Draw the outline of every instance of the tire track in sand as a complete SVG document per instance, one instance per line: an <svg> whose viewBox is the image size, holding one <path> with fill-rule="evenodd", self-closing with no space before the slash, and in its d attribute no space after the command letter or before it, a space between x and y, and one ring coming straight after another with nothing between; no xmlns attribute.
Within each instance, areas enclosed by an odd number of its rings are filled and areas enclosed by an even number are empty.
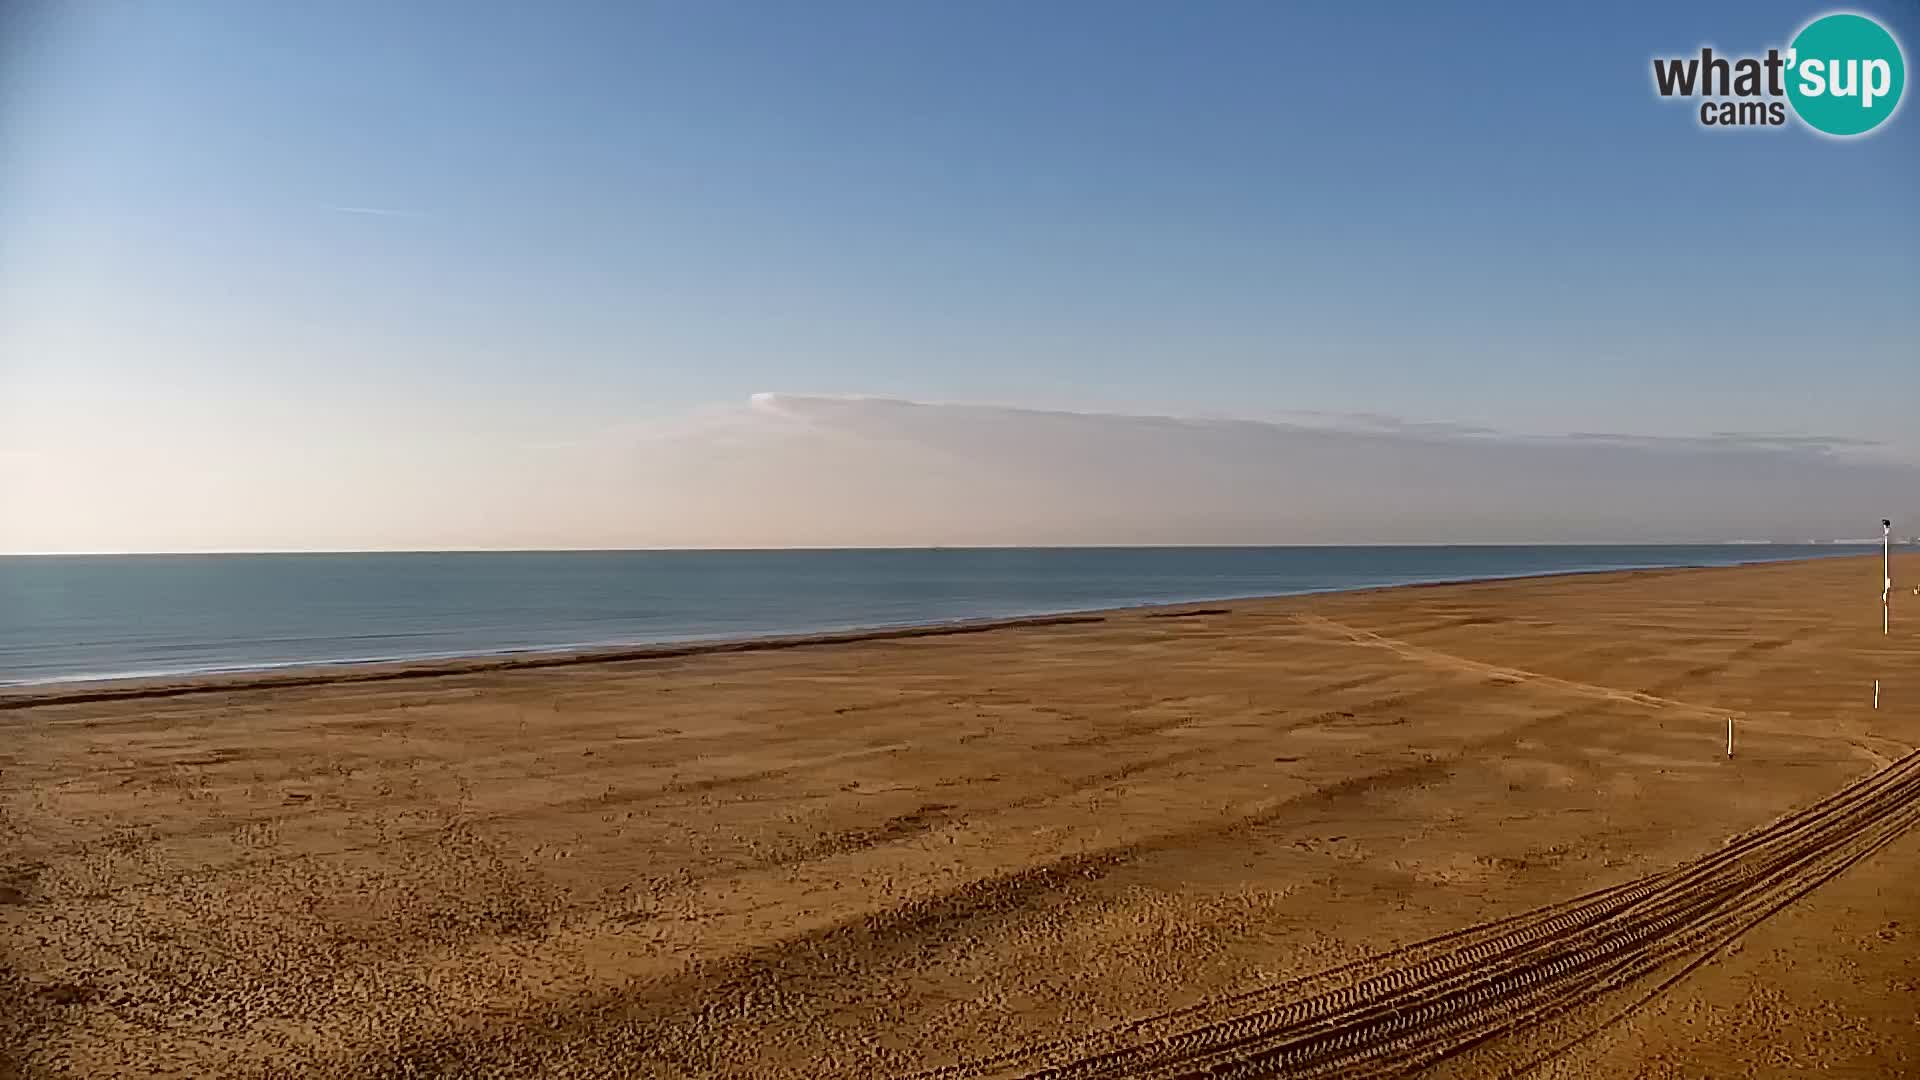
<svg viewBox="0 0 1920 1080"><path fill-rule="evenodd" d="M1294 619L1303 626L1357 645L1387 650L1405 659L1430 666L1549 688L1592 698L1631 704L1654 709L1674 709L1719 719L1745 717L1739 711L1691 703L1650 693L1575 681L1528 670L1478 661L1392 638L1316 615L1296 614Z"/></svg>
<svg viewBox="0 0 1920 1080"><path fill-rule="evenodd" d="M1582 696L1597 701L1625 703L1653 710L1671 710L1721 722L1738 721L1744 730L1782 733L1786 730L1738 710L1693 703L1655 693L1581 682L1523 669L1482 662L1393 638L1319 616L1298 613L1292 617L1299 625L1359 646L1384 649L1413 662L1459 672L1477 674L1489 680L1523 683ZM1719 673L1735 663L1766 654L1793 643L1797 637L1767 639L1744 647L1726 662L1694 669L1686 677L1655 689L1672 689L1682 682ZM1800 738L1826 738L1848 744L1856 754L1882 768L1895 761L1872 743L1887 741L1855 735L1820 736L1796 728L1786 732ZM1901 753L1913 748L1900 746Z"/></svg>
<svg viewBox="0 0 1920 1080"><path fill-rule="evenodd" d="M1579 1005L1673 963L1704 958L1777 910L1920 823L1920 752L1913 752L1888 767L1689 863L1571 901L1449 935L1318 977L1210 1000L1089 1036L1024 1047L1004 1055L915 1074L922 1080L963 1080L1014 1076L1068 1080L1105 1078L1378 1076L1397 1074Z"/></svg>

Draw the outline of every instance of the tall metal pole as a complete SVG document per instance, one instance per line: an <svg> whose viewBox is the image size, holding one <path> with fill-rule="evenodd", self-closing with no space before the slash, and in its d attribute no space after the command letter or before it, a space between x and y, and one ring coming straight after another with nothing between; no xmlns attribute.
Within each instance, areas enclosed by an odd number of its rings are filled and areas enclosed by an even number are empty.
<svg viewBox="0 0 1920 1080"><path fill-rule="evenodd" d="M1891 588L1890 565L1890 519L1883 519L1883 635L1890 634L1890 592Z"/></svg>

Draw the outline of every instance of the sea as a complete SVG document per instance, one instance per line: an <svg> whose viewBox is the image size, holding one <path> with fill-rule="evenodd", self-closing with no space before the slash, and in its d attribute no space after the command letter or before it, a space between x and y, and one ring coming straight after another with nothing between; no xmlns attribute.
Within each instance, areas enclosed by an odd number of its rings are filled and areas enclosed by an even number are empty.
<svg viewBox="0 0 1920 1080"><path fill-rule="evenodd" d="M1247 547L253 554L0 557L0 684L29 684L792 634L1069 612L1132 605L1300 594L1396 585L1616 569L1718 565L1859 553L1856 545L1728 545Z"/></svg>

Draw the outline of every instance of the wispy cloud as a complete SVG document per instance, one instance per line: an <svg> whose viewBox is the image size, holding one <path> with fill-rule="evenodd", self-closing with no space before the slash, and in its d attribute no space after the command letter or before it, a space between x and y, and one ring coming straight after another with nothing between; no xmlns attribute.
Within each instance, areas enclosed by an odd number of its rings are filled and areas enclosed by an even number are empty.
<svg viewBox="0 0 1920 1080"><path fill-rule="evenodd" d="M1377 543L1788 540L1862 535L1883 517L1920 522L1920 464L1830 435L1710 431L1688 436L1495 432L1394 415L1312 413L1298 421L1086 412L780 393L631 422L535 448L519 445L424 455L397 442L377 455L219 455L194 468L164 457L60 454L45 463L0 451L0 550L281 547L543 547Z"/></svg>
<svg viewBox="0 0 1920 1080"><path fill-rule="evenodd" d="M1277 414L1275 420L1312 427L1330 427L1351 430L1439 437L1497 435L1504 433L1492 428L1444 421L1413 419L1379 412L1334 412L1315 410L1295 410Z"/></svg>
<svg viewBox="0 0 1920 1080"><path fill-rule="evenodd" d="M1835 435L1795 433L1719 432L1698 436L1649 435L1597 432L1573 432L1561 437L1567 441L1668 449L1694 448L1717 450L1771 451L1811 454L1824 454L1853 450L1872 450L1884 448L1885 444L1879 441Z"/></svg>
<svg viewBox="0 0 1920 1080"><path fill-rule="evenodd" d="M1920 468L1864 454L1854 441L1829 435L1726 432L1660 437L1594 433L1517 433L1380 414L1294 413L1286 421L1129 415L849 397L761 394L729 411L701 415L696 423L664 426L601 459L626 479L626 497L646 509L647 541L666 544L1555 542L1811 538L1849 533L1863 506L1913 512Z"/></svg>
<svg viewBox="0 0 1920 1080"><path fill-rule="evenodd" d="M396 218L415 218L424 216L415 211L367 206L343 205L330 205L323 208L332 212L357 215Z"/></svg>

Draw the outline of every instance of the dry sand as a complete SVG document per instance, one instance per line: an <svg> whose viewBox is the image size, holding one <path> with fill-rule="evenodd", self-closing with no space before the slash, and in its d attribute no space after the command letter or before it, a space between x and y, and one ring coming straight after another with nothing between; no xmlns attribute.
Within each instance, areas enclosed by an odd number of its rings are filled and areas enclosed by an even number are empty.
<svg viewBox="0 0 1920 1080"><path fill-rule="evenodd" d="M940 1075L1015 1075L1069 1061L1068 1075L1174 1075L1237 1055L1249 1076L1295 1068L1261 1048L1331 1030L1374 1058L1311 1057L1337 1072L1403 1068L1416 1059L1378 1056L1445 1035L1440 1076L1920 1075L1920 830L1905 831L1920 724L1920 608L1879 634L1877 557L1705 570L1616 573L1255 601L940 635L453 673L278 687L243 678L141 687L117 700L0 699L0 1076L885 1076L1008 1055ZM1393 949L1645 878L1608 940L1611 981L1572 992L1600 961L1507 961L1600 932L1556 911L1407 953ZM1836 809L1730 845L1730 839L1808 805ZM1824 798L1870 774L1891 778L1850 804ZM1385 960L1292 988L1287 982L1386 953ZM1896 559L1896 582L1920 577L1920 555Z"/></svg>

